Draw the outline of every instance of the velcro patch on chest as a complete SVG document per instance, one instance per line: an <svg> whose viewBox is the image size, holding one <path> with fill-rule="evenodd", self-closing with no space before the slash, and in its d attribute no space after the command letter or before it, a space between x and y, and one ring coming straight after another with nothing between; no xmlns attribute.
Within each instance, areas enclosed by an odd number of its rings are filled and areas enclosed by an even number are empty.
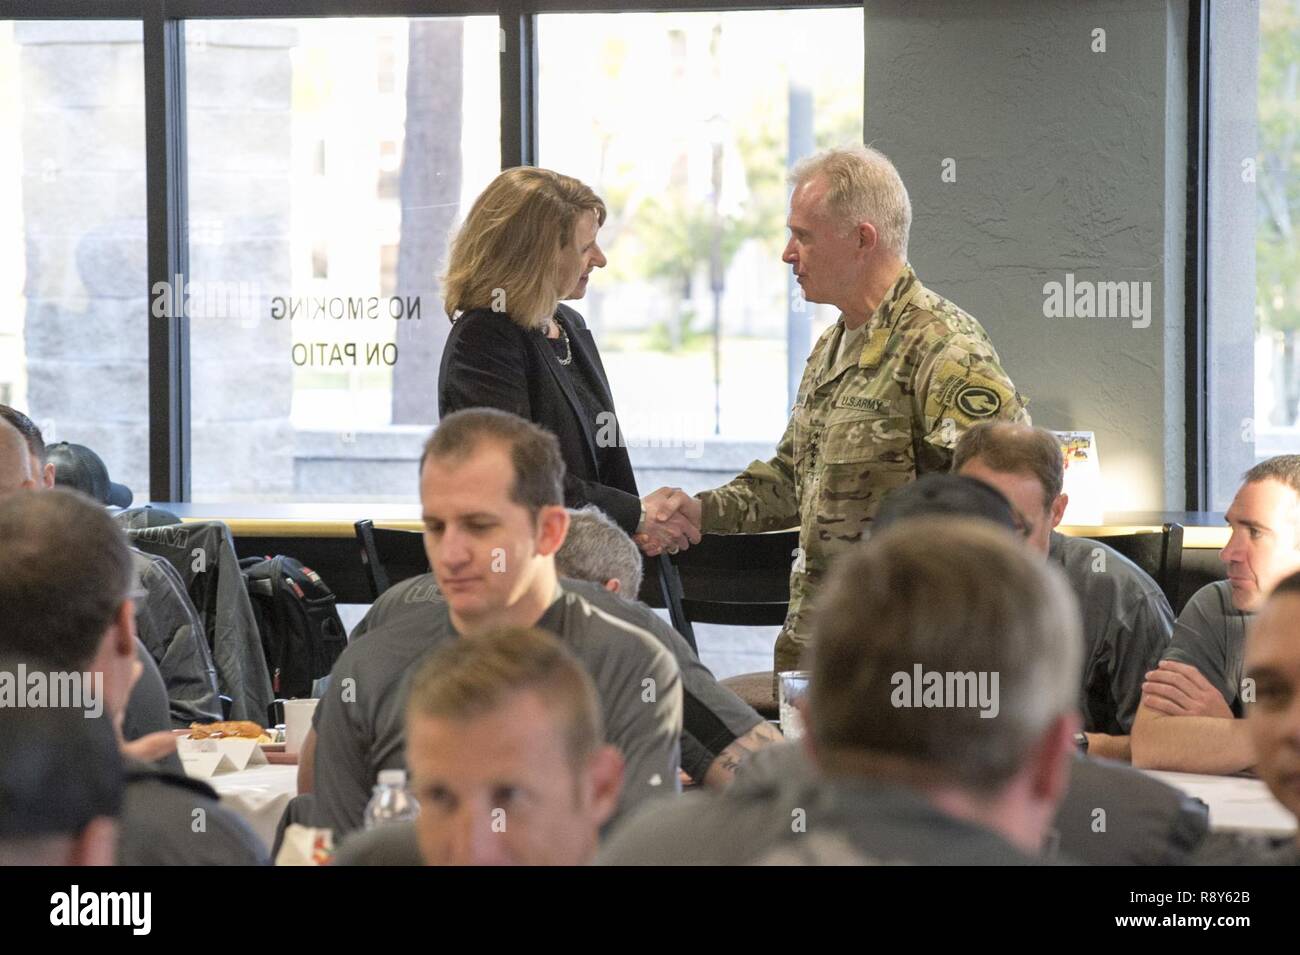
<svg viewBox="0 0 1300 955"><path fill-rule="evenodd" d="M884 356L886 346L890 338L890 329L876 329L869 334L858 361L858 368L870 368L880 364Z"/></svg>

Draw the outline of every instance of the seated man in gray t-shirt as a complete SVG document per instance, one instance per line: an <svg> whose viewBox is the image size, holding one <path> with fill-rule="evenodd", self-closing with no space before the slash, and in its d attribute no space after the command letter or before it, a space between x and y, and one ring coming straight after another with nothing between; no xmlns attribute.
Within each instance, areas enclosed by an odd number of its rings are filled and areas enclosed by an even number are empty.
<svg viewBox="0 0 1300 955"><path fill-rule="evenodd" d="M563 506L563 463L554 436L516 416L496 410L472 409L446 416L430 438L422 460L420 484L426 548L441 599L431 601L410 589L405 594L422 612L400 614L352 641L333 667L329 689L314 714L315 743L303 747L311 772L317 825L334 829L337 837L359 827L379 770L405 766L404 710L407 678L424 656L449 641L506 627L538 627L556 635L586 668L596 686L607 740L621 752L626 768L619 812L657 795L677 793L682 709L682 679L672 655L648 631L613 615L557 580L554 556L567 531L568 515Z"/></svg>
<svg viewBox="0 0 1300 955"><path fill-rule="evenodd" d="M1300 566L1300 455L1282 455L1258 464L1247 473L1226 515L1232 535L1220 555L1226 566L1227 579L1207 585L1193 596L1178 619L1172 644L1157 668L1147 675L1141 706L1133 730L1133 763L1142 768L1208 773L1235 773L1254 766L1256 755L1247 730L1239 718L1254 695L1253 684L1243 680L1243 658L1248 622L1275 584Z"/></svg>
<svg viewBox="0 0 1300 955"><path fill-rule="evenodd" d="M1078 600L1083 623L1084 661L1080 698L1088 754L1127 762L1130 758L1129 736L1140 700L1144 675L1157 664L1168 645L1174 617L1166 597L1148 573L1101 541L1063 536L1054 530L1063 518L1069 499L1064 492L1064 456L1058 437L1045 429L1003 422L978 424L964 432L954 451L953 472L985 482L999 491L1015 506L1027 544L1063 570Z"/></svg>

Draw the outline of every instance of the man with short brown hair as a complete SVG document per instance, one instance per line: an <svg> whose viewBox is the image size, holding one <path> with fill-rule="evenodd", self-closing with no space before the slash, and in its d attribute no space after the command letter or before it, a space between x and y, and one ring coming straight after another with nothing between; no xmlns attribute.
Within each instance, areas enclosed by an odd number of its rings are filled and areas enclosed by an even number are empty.
<svg viewBox="0 0 1300 955"><path fill-rule="evenodd" d="M652 634L560 583L553 558L567 534L568 514L563 505L564 464L554 435L514 415L493 409L468 409L446 416L427 444L419 477L426 550L441 599L420 601L352 641L332 668L330 687L314 714L315 735L305 744L300 772L315 794L316 821L340 837L361 825L364 809L379 770L402 767L406 736L403 712L408 674L426 654L447 643L503 628L538 627L555 634L585 666L596 686L609 740L621 753L628 767L618 809L622 812L657 795L677 792L683 697L679 670L672 656Z"/></svg>
<svg viewBox="0 0 1300 955"><path fill-rule="evenodd" d="M1000 491L1014 505L1029 545L1061 568L1076 594L1083 619L1084 664L1080 693L1087 753L1129 762L1131 753L1129 735L1141 698L1144 675L1156 665L1168 646L1175 617L1161 588L1141 568L1102 541L1056 533L1069 501L1064 491L1064 457L1057 437L1046 429L1011 423L978 423L963 434L954 452L953 473L978 479Z"/></svg>

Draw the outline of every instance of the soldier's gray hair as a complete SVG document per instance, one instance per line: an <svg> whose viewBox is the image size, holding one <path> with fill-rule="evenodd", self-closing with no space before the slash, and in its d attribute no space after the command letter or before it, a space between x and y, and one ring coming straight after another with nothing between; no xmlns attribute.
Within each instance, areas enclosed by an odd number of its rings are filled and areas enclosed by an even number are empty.
<svg viewBox="0 0 1300 955"><path fill-rule="evenodd" d="M881 247L906 261L912 212L908 193L894 165L882 152L861 144L824 150L798 162L790 172L790 183L795 189L816 177L823 177L828 187L825 202L829 214L843 221L848 228L856 228L861 222L870 222L876 229Z"/></svg>
<svg viewBox="0 0 1300 955"><path fill-rule="evenodd" d="M563 544L555 557L556 569L560 576L603 584L610 579L619 579L621 596L634 600L640 589L643 573L641 552L631 538L614 522L595 506L588 506L581 509L569 509L570 521L568 533Z"/></svg>
<svg viewBox="0 0 1300 955"><path fill-rule="evenodd" d="M1076 600L1061 573L999 527L980 519L943 517L917 517L889 527L842 557L821 594L813 622L812 673L809 692L811 730L820 759L867 767L872 774L995 794L1017 774L1058 719L1077 708L1083 642ZM971 702L970 675L995 688L995 716ZM948 694L937 703L921 696L920 682L931 686L929 674L937 674ZM949 698L962 686L969 688L964 706Z"/></svg>

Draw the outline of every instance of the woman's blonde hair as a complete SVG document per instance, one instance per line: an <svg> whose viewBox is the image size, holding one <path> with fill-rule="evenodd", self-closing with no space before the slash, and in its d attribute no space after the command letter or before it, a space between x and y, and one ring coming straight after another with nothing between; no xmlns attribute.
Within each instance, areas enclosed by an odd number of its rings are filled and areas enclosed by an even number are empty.
<svg viewBox="0 0 1300 955"><path fill-rule="evenodd" d="M585 211L592 211L603 226L607 208L594 191L578 180L549 170L533 167L517 167L502 172L476 199L462 226L452 241L448 265L443 281L445 311L453 322L464 311L482 307L505 312L516 322L529 328L552 315L560 299L571 290L558 288L558 253L572 242L578 217Z"/></svg>

